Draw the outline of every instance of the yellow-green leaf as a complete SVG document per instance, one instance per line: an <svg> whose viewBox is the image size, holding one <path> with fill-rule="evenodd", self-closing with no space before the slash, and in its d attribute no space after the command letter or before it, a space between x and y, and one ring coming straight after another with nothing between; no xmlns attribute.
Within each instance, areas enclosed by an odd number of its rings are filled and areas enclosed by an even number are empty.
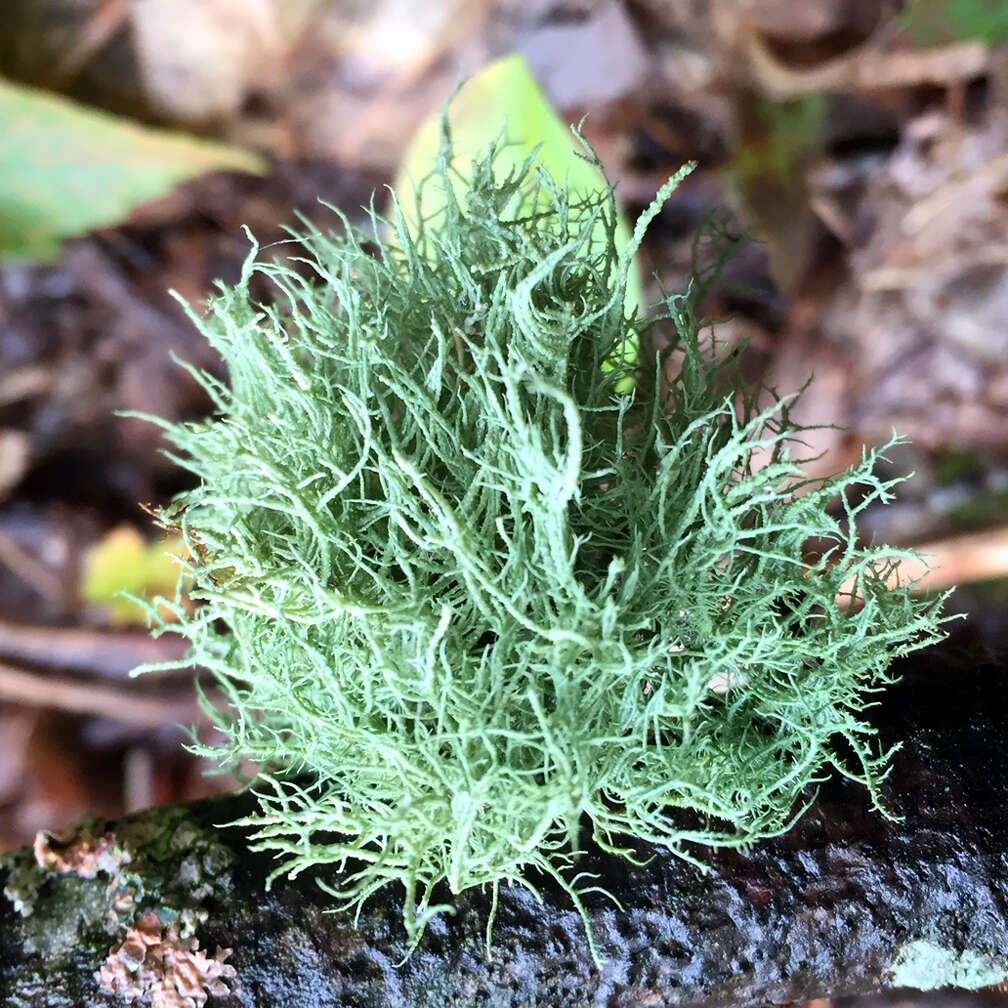
<svg viewBox="0 0 1008 1008"><path fill-rule="evenodd" d="M556 180L577 192L608 187L604 177L596 167L577 155L581 146L543 93L522 55L513 55L495 61L463 85L448 108L454 154L453 167L467 178L472 161L483 155L504 129L504 146L496 163L501 176L522 163L539 146L538 159ZM423 188L422 207L417 207L416 186L433 171L440 149L440 128L442 116L440 110L422 123L407 148L394 186L408 224L415 227L420 209L426 219L443 207L443 195L436 185ZM644 310L643 286L637 265L632 265L627 287L627 308ZM625 216L620 213L617 231L617 246L623 249L629 241L631 230Z"/></svg>
<svg viewBox="0 0 1008 1008"><path fill-rule="evenodd" d="M59 254L61 240L120 222L134 207L166 193L178 183L213 170L230 170L260 173L266 169L262 160L246 151L176 133L148 128L46 93L0 80L0 260L21 259L50 260Z"/></svg>
<svg viewBox="0 0 1008 1008"><path fill-rule="evenodd" d="M159 595L174 598L180 574L180 556L186 552L180 536L173 536L148 544L141 534L131 526L120 526L107 533L88 553L85 559L80 595L87 602L105 608L112 622L121 625L142 624L146 622L146 612L142 606L121 593L151 600ZM170 619L170 614L164 610L161 614Z"/></svg>

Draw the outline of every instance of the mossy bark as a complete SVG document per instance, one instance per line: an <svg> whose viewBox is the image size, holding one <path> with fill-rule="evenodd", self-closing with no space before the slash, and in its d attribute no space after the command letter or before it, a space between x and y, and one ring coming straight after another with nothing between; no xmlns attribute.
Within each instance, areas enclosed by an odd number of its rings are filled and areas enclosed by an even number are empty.
<svg viewBox="0 0 1008 1008"><path fill-rule="evenodd" d="M948 650L937 649L906 666L906 681L886 694L874 717L885 743L904 742L883 792L900 821L888 821L869 810L863 789L844 781L825 784L815 805L790 833L748 851L699 851L713 869L706 874L657 850L649 865L640 868L591 848L579 867L598 874L623 904L622 911L601 897L586 900L606 963L600 971L590 956L580 920L561 891L537 878L545 906L520 887L502 890L491 959L483 946L490 896L475 890L456 898L457 914L432 922L415 954L400 966L408 948L400 917L401 891L380 892L369 900L356 924L347 914L326 912L330 900L309 877L264 887L272 863L247 851L240 830L216 826L244 814L249 799L239 797L151 811L112 824L90 824L83 832L132 852L117 880L101 870L94 879L43 873L27 849L0 860L0 885L34 905L28 917L0 897L0 1002L7 1008L124 1004L122 997L102 992L94 974L122 934L130 914L111 912L116 896L171 916L187 910L203 919L196 936L207 954L228 946L237 975L228 997L210 997L209 1006L277 1005L486 1008L676 1005L741 1006L853 994L895 985L979 987L1008 977L1008 730L1008 677L995 665L951 666Z"/></svg>

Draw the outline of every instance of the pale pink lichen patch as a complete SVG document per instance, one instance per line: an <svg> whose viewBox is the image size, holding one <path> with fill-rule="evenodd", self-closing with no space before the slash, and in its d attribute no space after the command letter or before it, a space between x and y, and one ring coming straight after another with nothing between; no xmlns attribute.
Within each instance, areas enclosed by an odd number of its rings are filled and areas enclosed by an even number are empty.
<svg viewBox="0 0 1008 1008"><path fill-rule="evenodd" d="M99 871L115 877L123 865L131 861L131 855L110 832L97 837L85 829L79 832L57 834L42 830L37 833L34 842L34 852L37 863L44 869L60 875L74 874L87 879L94 879Z"/></svg>
<svg viewBox="0 0 1008 1008"><path fill-rule="evenodd" d="M198 946L197 938L184 934L188 929L184 923L182 935L175 921L165 927L155 910L147 910L140 914L120 944L112 947L97 976L102 990L109 993L118 993L132 1002L146 997L154 1008L202 1008L210 995L224 995L230 992L225 981L236 976L236 970L225 962L232 949L219 950L210 958Z"/></svg>

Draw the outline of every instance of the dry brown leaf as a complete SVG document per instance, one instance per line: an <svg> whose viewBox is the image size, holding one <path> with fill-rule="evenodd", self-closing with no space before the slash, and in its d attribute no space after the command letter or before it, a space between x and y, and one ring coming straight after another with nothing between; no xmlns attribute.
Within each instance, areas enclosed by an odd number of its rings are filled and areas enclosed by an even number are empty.
<svg viewBox="0 0 1008 1008"><path fill-rule="evenodd" d="M353 164L366 170L395 171L406 141L426 115L445 104L463 69L472 74L489 59L478 28L490 5L489 0L427 0L422 4L407 0L377 0L332 6L291 58L311 70L292 79L283 102L294 123L302 155Z"/></svg>
<svg viewBox="0 0 1008 1008"><path fill-rule="evenodd" d="M320 39L333 55L345 62L353 64L353 72L366 76L391 74L400 79L414 79L421 74L479 20L488 5L486 0L426 0L422 3L412 0L373 0L365 3L346 3L331 5L319 33Z"/></svg>
<svg viewBox="0 0 1008 1008"><path fill-rule="evenodd" d="M521 51L549 99L559 109L596 109L601 105L617 101L639 91L651 71L651 63L643 42L623 5L614 1L597 5L587 19L570 24L549 25L532 33L521 46Z"/></svg>
<svg viewBox="0 0 1008 1008"><path fill-rule="evenodd" d="M290 44L296 39L320 6L319 0L130 0L130 14L141 74L149 99L173 120L196 123L229 118L239 110L251 86L268 87L279 79Z"/></svg>
<svg viewBox="0 0 1008 1008"><path fill-rule="evenodd" d="M786 40L790 43L807 43L832 35L865 33L879 17L880 7L878 0L804 0L800 4L790 0L733 0L737 12L760 32Z"/></svg>
<svg viewBox="0 0 1008 1008"><path fill-rule="evenodd" d="M1008 113L993 108L982 121L968 124L940 112L930 112L907 123L899 147L864 176L851 211L850 282L835 292L825 307L818 336L825 343L844 350L851 378L846 422L866 438L885 438L894 427L923 447L1004 447L1008 433L1004 387L1008 387L1008 205L1003 198L1008 185Z"/></svg>
<svg viewBox="0 0 1008 1008"><path fill-rule="evenodd" d="M929 84L943 86L969 81L983 74L989 65L989 50L980 42L965 42L922 50L883 51L868 44L836 58L810 68L800 69L788 66L778 60L758 33L750 32L746 40L746 49L754 82L763 95L775 101L787 101L806 95L829 92L888 90Z"/></svg>

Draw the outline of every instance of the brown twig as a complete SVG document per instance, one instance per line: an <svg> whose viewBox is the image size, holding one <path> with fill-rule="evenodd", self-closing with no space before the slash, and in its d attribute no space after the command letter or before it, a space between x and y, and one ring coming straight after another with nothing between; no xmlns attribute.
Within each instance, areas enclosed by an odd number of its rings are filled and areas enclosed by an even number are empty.
<svg viewBox="0 0 1008 1008"><path fill-rule="evenodd" d="M0 620L0 658L57 670L73 670L104 678L125 679L135 667L142 664L180 660L188 649L188 642L178 637L153 638L144 632L94 630L86 628L56 628Z"/></svg>
<svg viewBox="0 0 1008 1008"><path fill-rule="evenodd" d="M194 696L174 692L170 694L146 695L127 688L88 683L31 670L0 662L0 700L40 707L55 708L72 713L98 716L139 726L154 727L169 723L190 724L206 720Z"/></svg>
<svg viewBox="0 0 1008 1008"><path fill-rule="evenodd" d="M978 42L963 42L920 50L882 51L869 44L809 69L795 69L780 62L761 38L753 31L747 37L747 54L755 83L763 94L776 101L784 101L811 94L830 91L878 91L929 84L947 86L979 77L987 68L991 57L985 45Z"/></svg>
<svg viewBox="0 0 1008 1008"><path fill-rule="evenodd" d="M0 376L0 406L4 406L40 395L48 389L52 381L49 369L39 366L25 366L17 368L12 368Z"/></svg>
<svg viewBox="0 0 1008 1008"><path fill-rule="evenodd" d="M73 41L52 69L49 76L49 85L55 88L64 88L73 82L81 72L124 26L128 18L128 0L102 0L89 15Z"/></svg>
<svg viewBox="0 0 1008 1008"><path fill-rule="evenodd" d="M31 554L20 546L0 528L0 564L6 567L34 589L39 595L48 600L61 603L65 595L63 581Z"/></svg>

